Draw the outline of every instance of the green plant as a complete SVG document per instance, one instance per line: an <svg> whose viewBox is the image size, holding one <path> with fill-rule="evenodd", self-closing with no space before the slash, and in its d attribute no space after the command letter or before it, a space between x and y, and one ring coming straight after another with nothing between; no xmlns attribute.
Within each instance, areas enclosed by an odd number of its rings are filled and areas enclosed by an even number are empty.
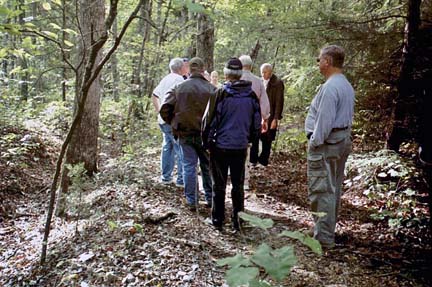
<svg viewBox="0 0 432 287"><path fill-rule="evenodd" d="M251 255L247 257L239 253L234 256L221 259L216 262L220 266L229 266L225 278L229 286L272 287L271 283L264 279L268 276L275 281L280 283L289 275L292 268L297 263L297 259L294 253L294 248L291 246L284 246L280 248L274 249L266 243L261 243L255 251ZM303 244L307 246L318 255L322 254L320 243L316 240L300 232L284 231L277 236L281 237L285 236L294 239L298 240ZM260 228L269 234L268 228L273 227L274 222L270 219L263 219L240 211L239 216L246 221L252 226ZM260 273L260 267L264 270L263 274Z"/></svg>

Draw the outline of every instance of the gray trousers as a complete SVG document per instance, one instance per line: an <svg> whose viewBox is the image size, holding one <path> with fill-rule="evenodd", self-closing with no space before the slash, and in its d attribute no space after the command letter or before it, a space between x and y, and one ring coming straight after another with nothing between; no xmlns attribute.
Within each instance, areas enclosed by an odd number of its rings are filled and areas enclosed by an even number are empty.
<svg viewBox="0 0 432 287"><path fill-rule="evenodd" d="M318 240L324 246L333 246L334 244L336 222L340 205L341 191L344 175L345 164L350 153L352 144L350 137L350 129L332 132L324 144L316 148L308 146L307 165L308 187L308 195L312 212L325 213L322 217L314 215L315 226L314 227L314 238Z"/></svg>

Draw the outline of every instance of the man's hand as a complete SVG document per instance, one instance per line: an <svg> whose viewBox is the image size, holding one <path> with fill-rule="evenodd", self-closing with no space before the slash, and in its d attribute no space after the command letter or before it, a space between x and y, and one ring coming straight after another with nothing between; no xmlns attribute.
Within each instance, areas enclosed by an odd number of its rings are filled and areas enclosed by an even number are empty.
<svg viewBox="0 0 432 287"><path fill-rule="evenodd" d="M268 128L267 120L263 120L262 123L261 133L263 133L267 132Z"/></svg>
<svg viewBox="0 0 432 287"><path fill-rule="evenodd" d="M278 125L278 120L277 119L273 119L271 123L270 129L277 129Z"/></svg>

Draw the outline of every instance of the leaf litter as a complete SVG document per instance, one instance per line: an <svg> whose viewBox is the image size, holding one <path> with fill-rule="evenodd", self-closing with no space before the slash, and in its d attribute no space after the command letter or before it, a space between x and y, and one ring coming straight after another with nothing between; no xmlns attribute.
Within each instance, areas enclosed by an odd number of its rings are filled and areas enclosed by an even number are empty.
<svg viewBox="0 0 432 287"><path fill-rule="evenodd" d="M32 198L18 197L15 202L22 217L2 217L0 229L0 285L7 286L227 286L224 277L225 268L216 265L216 260L240 253L249 254L257 246L264 242L276 249L288 245L294 246L298 261L288 278L282 283L286 286L428 286L430 278L425 275L430 262L424 254L430 254L427 245L428 239L420 223L412 230L405 226L397 230L389 228L388 220L371 220L370 209L377 209L382 199L369 197L363 193L368 186L365 173L351 171L346 182L340 221L338 225L338 247L319 257L293 239L271 236L284 230L295 231L308 231L312 225L312 217L308 209L304 159L294 159L283 153L274 153L271 165L265 168L251 169L250 190L246 192L245 212L274 220L275 224L269 237L256 227L245 227L242 234L230 233L228 224L223 232L216 231L208 224L209 210L201 205L197 214L182 206L182 189L157 184L160 152L156 149L147 149L145 153L127 158L112 158L94 180L93 189L86 192L80 219L73 212L68 219L54 219L49 242L48 265L43 269L38 266L45 215L47 192L37 193L30 186L25 189L26 194L31 194ZM390 182L394 182L399 175L404 176L399 163L375 169L375 175L385 171ZM412 196L417 187L402 181L396 188L404 191L405 196ZM415 205L412 209L420 216L426 217L424 207ZM227 191L227 219L231 208L229 193ZM38 167L50 170L54 161ZM357 162L353 164L363 170L372 170L364 168ZM370 159L376 159L376 155L370 154Z"/></svg>

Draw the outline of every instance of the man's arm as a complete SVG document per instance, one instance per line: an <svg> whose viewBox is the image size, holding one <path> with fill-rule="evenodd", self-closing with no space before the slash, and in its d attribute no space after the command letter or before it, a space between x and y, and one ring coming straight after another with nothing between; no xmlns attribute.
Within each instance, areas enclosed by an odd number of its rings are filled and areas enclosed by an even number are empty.
<svg viewBox="0 0 432 287"><path fill-rule="evenodd" d="M336 92L332 87L324 86L323 87L320 92L319 97L319 101L317 101L317 111L313 133L310 139L310 145L313 147L317 147L323 144L330 134L335 120L336 112L337 99Z"/></svg>
<svg viewBox="0 0 432 287"><path fill-rule="evenodd" d="M160 109L159 99L154 93L152 96L152 102L156 112L159 113Z"/></svg>
<svg viewBox="0 0 432 287"><path fill-rule="evenodd" d="M275 111L274 118L271 124L270 128L272 129L276 129L278 126L278 121L283 118L282 117L283 108L284 102L284 85L282 81L280 79L279 82L277 86L276 93Z"/></svg>
<svg viewBox="0 0 432 287"><path fill-rule="evenodd" d="M176 103L176 92L175 88L172 88L165 96L161 105L159 113L165 122L170 124L172 120L174 117L174 110Z"/></svg>

